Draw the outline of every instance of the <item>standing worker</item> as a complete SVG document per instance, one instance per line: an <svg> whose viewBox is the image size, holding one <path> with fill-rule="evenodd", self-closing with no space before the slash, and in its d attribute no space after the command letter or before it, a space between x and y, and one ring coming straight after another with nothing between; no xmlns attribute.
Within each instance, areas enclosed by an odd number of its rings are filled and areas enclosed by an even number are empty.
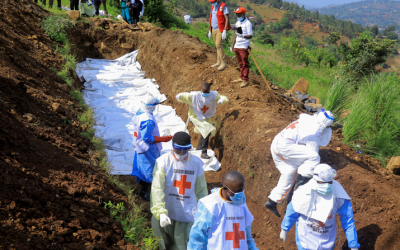
<svg viewBox="0 0 400 250"><path fill-rule="evenodd" d="M153 115L155 108L159 103L155 97L151 96L147 96L145 100L142 103L141 107L137 112L133 120L134 128L134 134L135 156L134 156L132 176L136 176L136 181L141 184L141 190L140 195L145 200L150 201L150 194L149 194L153 177L153 170L156 160L160 155L162 148L161 142L167 142L171 140L173 136L168 136L160 137L159 130L155 119Z"/></svg>
<svg viewBox="0 0 400 250"><path fill-rule="evenodd" d="M210 40L212 36L216 46L217 50L217 63L216 63L210 67L218 67L218 70L223 71L227 66L223 46L223 42L226 38L226 32L230 30L231 28L229 20L229 12L228 8L225 3L224 3L219 0L208 0L212 4L211 8L210 21L210 27L208 37Z"/></svg>
<svg viewBox="0 0 400 250"><path fill-rule="evenodd" d="M243 7L240 7L235 11L232 12L236 14L238 20L235 26L235 36L233 40L232 46L229 51L233 52L234 51L237 61L240 67L240 79L235 80L233 81L237 83L241 83L240 87L244 87L248 86L249 82L249 63L248 56L249 54L248 49L250 49L250 40L253 35L251 22L247 19L245 15L246 11Z"/></svg>
<svg viewBox="0 0 400 250"><path fill-rule="evenodd" d="M189 93L180 93L175 97L178 101L190 105L189 111L188 115L190 120L195 126L194 133L200 133L201 137L198 143L197 150L202 150L201 159L210 159L210 156L207 155L208 144L210 135L214 136L216 132L216 128L211 124L211 119L216 113L217 104L224 104L229 101L227 97L221 95L216 91L210 91L211 83L203 82L201 86L201 91L193 91Z"/></svg>
<svg viewBox="0 0 400 250"><path fill-rule="evenodd" d="M187 12L186 15L185 14L184 19L185 23L190 24L191 24L191 18L189 14Z"/></svg>
<svg viewBox="0 0 400 250"><path fill-rule="evenodd" d="M281 227L280 237L285 243L287 238L287 233L296 222L296 245L299 250L311 250L315 249L322 250L331 250L335 248L335 244L337 229L335 217L339 215L342 228L347 238L349 248L352 250L357 250L361 247L358 241L357 232L353 215L353 211L349 196L339 182L333 180L336 175L336 171L326 164L321 164L315 167L314 172L313 179L306 184L300 187L294 193L292 202L288 206Z"/></svg>
<svg viewBox="0 0 400 250"><path fill-rule="evenodd" d="M197 210L197 201L208 194L202 159L190 154L189 150L192 147L189 133L183 132L177 132L173 137L172 141L173 151L163 155L157 159L153 174L153 180L151 192L151 197L150 210L153 215L151 221L154 235L160 239L159 246L159 250L186 250L189 239L189 235Z"/></svg>
<svg viewBox="0 0 400 250"><path fill-rule="evenodd" d="M144 7L142 0L126 0L126 4L130 9L130 10L129 14L131 19L129 23L131 24L135 24L136 25L139 21L142 11Z"/></svg>
<svg viewBox="0 0 400 250"><path fill-rule="evenodd" d="M296 179L295 188L306 183L312 178L314 169L320 162L319 150L319 146L326 146L331 139L332 131L329 127L332 125L334 118L332 112L322 109L319 113L312 115L304 114L300 114L299 120L293 122L278 134L274 139L271 145L271 154L275 164L281 175L277 185L271 192L268 201L263 205L268 209L272 211L276 216L281 217L277 210L277 203L282 203L284 199L288 197L290 191Z"/></svg>
<svg viewBox="0 0 400 250"><path fill-rule="evenodd" d="M233 170L224 175L222 179L223 188L214 188L211 194L199 200L198 205L198 211L195 218L195 221L190 232L190 237L188 246L188 250L198 250L205 249L214 250L231 249L258 250L251 234L251 225L254 219L247 206L244 193L245 185L245 179L242 174Z"/></svg>

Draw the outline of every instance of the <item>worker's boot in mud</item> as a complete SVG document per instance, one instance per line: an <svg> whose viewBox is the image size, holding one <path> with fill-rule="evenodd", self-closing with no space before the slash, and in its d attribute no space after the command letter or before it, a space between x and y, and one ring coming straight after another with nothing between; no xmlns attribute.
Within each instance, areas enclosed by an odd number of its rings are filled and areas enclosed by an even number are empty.
<svg viewBox="0 0 400 250"><path fill-rule="evenodd" d="M277 208L277 203L273 201L270 199L263 205L272 212L278 217L280 217L282 216L278 213Z"/></svg>
<svg viewBox="0 0 400 250"><path fill-rule="evenodd" d="M151 187L151 183L147 183L143 181L141 181L141 187L140 196L141 196L143 200L148 201L150 201L150 196L148 188L150 185Z"/></svg>
<svg viewBox="0 0 400 250"><path fill-rule="evenodd" d="M241 79L237 79L232 82L236 83L240 83L244 81Z"/></svg>
<svg viewBox="0 0 400 250"><path fill-rule="evenodd" d="M201 158L204 159L210 159L211 157L207 155L207 151L205 150L206 151L202 151Z"/></svg>
<svg viewBox="0 0 400 250"><path fill-rule="evenodd" d="M219 71L221 71L227 68L227 64L224 62L222 62L218 68Z"/></svg>
<svg viewBox="0 0 400 250"><path fill-rule="evenodd" d="M221 63L220 61L216 61L218 62L212 65L211 64L211 68L218 67L222 64Z"/></svg>
<svg viewBox="0 0 400 250"><path fill-rule="evenodd" d="M247 87L249 84L249 82L247 81L243 81L242 85L241 83L240 86L242 88Z"/></svg>

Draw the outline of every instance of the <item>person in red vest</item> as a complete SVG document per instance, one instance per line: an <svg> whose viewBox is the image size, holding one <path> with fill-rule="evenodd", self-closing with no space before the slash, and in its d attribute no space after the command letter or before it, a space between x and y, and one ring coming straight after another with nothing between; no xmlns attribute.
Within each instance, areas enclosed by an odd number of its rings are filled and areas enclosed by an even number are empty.
<svg viewBox="0 0 400 250"><path fill-rule="evenodd" d="M229 12L228 8L225 3L224 3L219 0L208 0L212 4L210 16L210 27L208 37L210 40L212 36L216 46L217 50L217 62L210 67L218 67L218 70L223 71L227 66L223 46L223 42L226 38L226 32L230 30L231 28L229 20Z"/></svg>

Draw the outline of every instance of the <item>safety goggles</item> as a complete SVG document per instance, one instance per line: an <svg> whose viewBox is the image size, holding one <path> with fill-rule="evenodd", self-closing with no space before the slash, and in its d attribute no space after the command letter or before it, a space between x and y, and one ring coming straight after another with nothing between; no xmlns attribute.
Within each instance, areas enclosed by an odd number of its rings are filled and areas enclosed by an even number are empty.
<svg viewBox="0 0 400 250"><path fill-rule="evenodd" d="M186 150L186 151L190 149L191 149L192 145L193 144L186 145L184 146L173 143L172 144L174 149L181 150Z"/></svg>
<svg viewBox="0 0 400 250"><path fill-rule="evenodd" d="M322 107L320 111L323 112L326 118L333 121L334 119L335 118L331 117L327 114L325 109L323 108Z"/></svg>
<svg viewBox="0 0 400 250"><path fill-rule="evenodd" d="M228 187L224 186L235 195L240 193L244 192L245 188L244 186L242 191L241 189L241 191L236 193L231 190L228 188Z"/></svg>

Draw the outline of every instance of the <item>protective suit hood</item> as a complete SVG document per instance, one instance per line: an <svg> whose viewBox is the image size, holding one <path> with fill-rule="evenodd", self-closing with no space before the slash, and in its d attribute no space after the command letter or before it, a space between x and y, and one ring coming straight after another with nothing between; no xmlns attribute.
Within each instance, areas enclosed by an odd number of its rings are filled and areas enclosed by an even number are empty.
<svg viewBox="0 0 400 250"><path fill-rule="evenodd" d="M242 199L236 202L232 201L225 201L224 199L224 202L234 205L238 206L241 205L245 204L246 201L245 194ZM219 192L220 191L222 187L220 188L215 188L211 190L211 193Z"/></svg>
<svg viewBox="0 0 400 250"><path fill-rule="evenodd" d="M151 95L147 95L143 101L142 101L140 109L144 112L151 113L153 113L156 107L157 104L158 106L159 101L158 99Z"/></svg>
<svg viewBox="0 0 400 250"><path fill-rule="evenodd" d="M293 209L298 213L302 214L308 217L325 223L329 216L333 207L335 198L339 198L349 200L351 199L339 182L333 179L332 187L333 191L332 194L326 195L322 195L317 192L316 189L318 187L318 183L315 179L311 179L308 183L304 185L299 187L294 193L292 200Z"/></svg>

